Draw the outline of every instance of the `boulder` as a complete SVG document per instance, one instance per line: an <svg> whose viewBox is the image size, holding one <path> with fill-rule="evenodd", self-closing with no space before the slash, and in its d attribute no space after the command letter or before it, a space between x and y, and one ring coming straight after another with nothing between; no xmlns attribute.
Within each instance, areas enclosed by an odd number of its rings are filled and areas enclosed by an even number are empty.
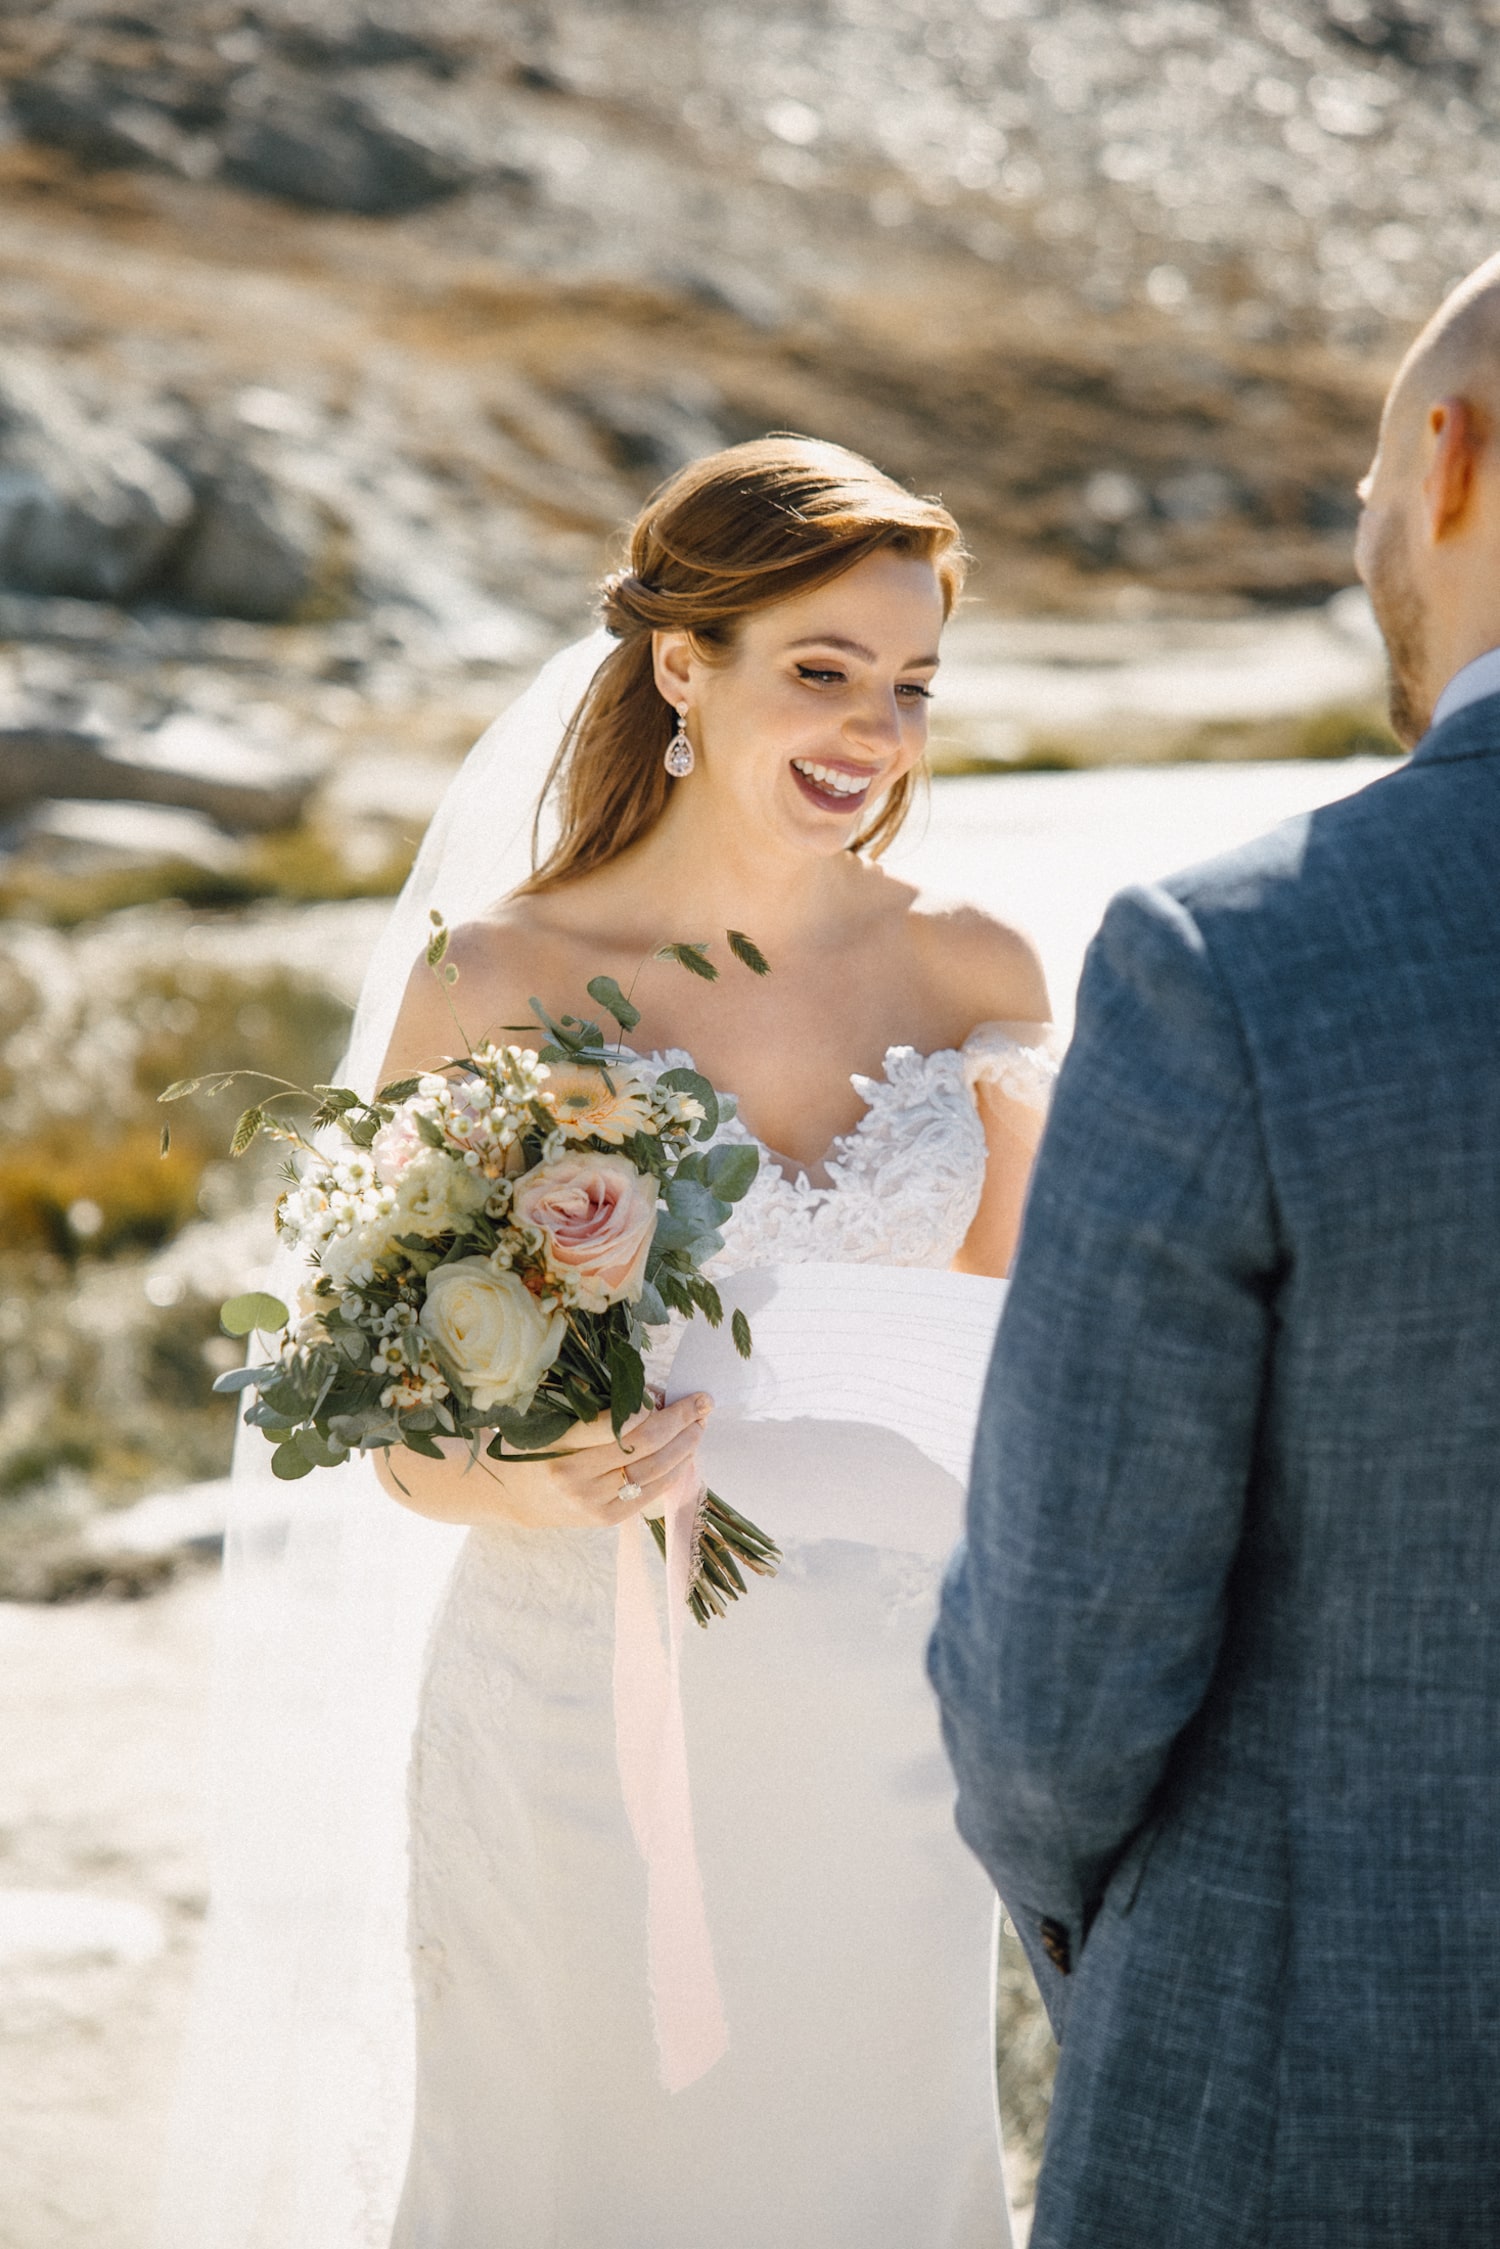
<svg viewBox="0 0 1500 2249"><path fill-rule="evenodd" d="M0 820L47 799L74 799L173 806L207 815L224 829L242 832L270 831L296 824L320 776L319 769L292 755L247 741L189 713L181 713L153 732L119 744L69 727L37 725L0 728Z"/></svg>
<svg viewBox="0 0 1500 2249"><path fill-rule="evenodd" d="M369 94L324 85L288 74L256 73L235 89L229 124L221 145L223 176L239 185L309 207L377 216L406 212L457 194L478 176L476 168L426 134L419 117L392 115Z"/></svg>
<svg viewBox="0 0 1500 2249"><path fill-rule="evenodd" d="M196 473L197 505L191 528L173 554L162 589L188 609L260 622L276 622L307 615L314 607L324 611L340 597L347 574L347 532L322 505L272 477L245 456L221 455L212 466Z"/></svg>
<svg viewBox="0 0 1500 2249"><path fill-rule="evenodd" d="M20 843L28 863L43 861L56 872L92 874L142 866L185 865L213 874L234 874L241 866L243 849L203 814L171 806L123 802L106 803L77 800L45 800L26 817Z"/></svg>
<svg viewBox="0 0 1500 2249"><path fill-rule="evenodd" d="M161 168L197 178L211 172L218 160L211 133L222 120L228 71L214 50L178 52L169 59L155 54L129 68L75 49L71 43L37 69L14 78L8 87L9 106L17 124L31 141L62 148L87 168Z"/></svg>
<svg viewBox="0 0 1500 2249"><path fill-rule="evenodd" d="M158 455L122 429L91 421L54 380L10 357L0 364L0 586L40 595L66 595L118 603L128 600L149 583L193 513L193 493L185 478Z"/></svg>

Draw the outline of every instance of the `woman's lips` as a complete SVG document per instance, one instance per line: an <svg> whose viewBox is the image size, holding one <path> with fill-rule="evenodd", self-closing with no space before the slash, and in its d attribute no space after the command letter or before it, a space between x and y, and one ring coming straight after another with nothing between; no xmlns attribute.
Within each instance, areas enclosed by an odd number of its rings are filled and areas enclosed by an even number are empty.
<svg viewBox="0 0 1500 2249"><path fill-rule="evenodd" d="M808 771L795 760L791 765L794 780L807 800L821 810L846 816L861 809L866 801L874 778L873 774L866 776L859 787L852 788L848 785L861 777L845 768L824 767L824 776L838 774L842 787L831 780Z"/></svg>

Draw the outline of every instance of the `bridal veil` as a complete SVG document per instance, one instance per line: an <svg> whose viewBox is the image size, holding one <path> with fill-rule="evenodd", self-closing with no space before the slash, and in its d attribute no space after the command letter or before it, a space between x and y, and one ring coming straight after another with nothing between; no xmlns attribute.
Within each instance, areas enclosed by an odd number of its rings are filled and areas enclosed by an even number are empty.
<svg viewBox="0 0 1500 2249"><path fill-rule="evenodd" d="M391 1505L364 1458L288 1486L270 1476L270 1448L257 1429L239 1430L226 1538L209 1775L210 1910L165 2160L157 2249L387 2249L411 2127L413 2019L405 1928L407 1883L406 1769L431 1618L464 1534ZM514 888L530 872L533 823L566 728L613 641L602 630L562 651L482 737L450 785L370 961L338 1081L373 1092L412 964L423 953L434 909L456 926ZM296 1266L280 1252L269 1280L279 1294L295 1293Z"/></svg>

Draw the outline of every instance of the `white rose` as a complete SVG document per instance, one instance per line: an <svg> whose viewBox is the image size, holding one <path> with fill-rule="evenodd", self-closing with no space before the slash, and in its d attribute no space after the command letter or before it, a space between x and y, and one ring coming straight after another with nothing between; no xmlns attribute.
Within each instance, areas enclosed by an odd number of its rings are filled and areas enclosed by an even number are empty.
<svg viewBox="0 0 1500 2249"><path fill-rule="evenodd" d="M429 1236L462 1231L470 1218L482 1208L492 1189L492 1183L441 1151L426 1146L405 1165L396 1181L394 1209L388 1226L392 1239L406 1234Z"/></svg>
<svg viewBox="0 0 1500 2249"><path fill-rule="evenodd" d="M420 1325L481 1413L502 1405L527 1410L542 1376L558 1357L567 1327L561 1310L543 1307L513 1272L498 1270L488 1259L471 1256L437 1268L428 1278Z"/></svg>

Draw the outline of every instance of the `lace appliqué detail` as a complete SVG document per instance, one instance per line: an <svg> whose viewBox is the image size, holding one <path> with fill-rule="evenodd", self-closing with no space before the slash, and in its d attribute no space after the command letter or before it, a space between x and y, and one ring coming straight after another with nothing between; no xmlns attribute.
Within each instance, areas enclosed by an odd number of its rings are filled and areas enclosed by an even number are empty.
<svg viewBox="0 0 1500 2249"><path fill-rule="evenodd" d="M1042 1113L1047 1111L1060 1065L1058 1043L1051 1025L986 1023L972 1032L963 1049L966 1081L971 1089L981 1086L992 1087L1021 1106Z"/></svg>

